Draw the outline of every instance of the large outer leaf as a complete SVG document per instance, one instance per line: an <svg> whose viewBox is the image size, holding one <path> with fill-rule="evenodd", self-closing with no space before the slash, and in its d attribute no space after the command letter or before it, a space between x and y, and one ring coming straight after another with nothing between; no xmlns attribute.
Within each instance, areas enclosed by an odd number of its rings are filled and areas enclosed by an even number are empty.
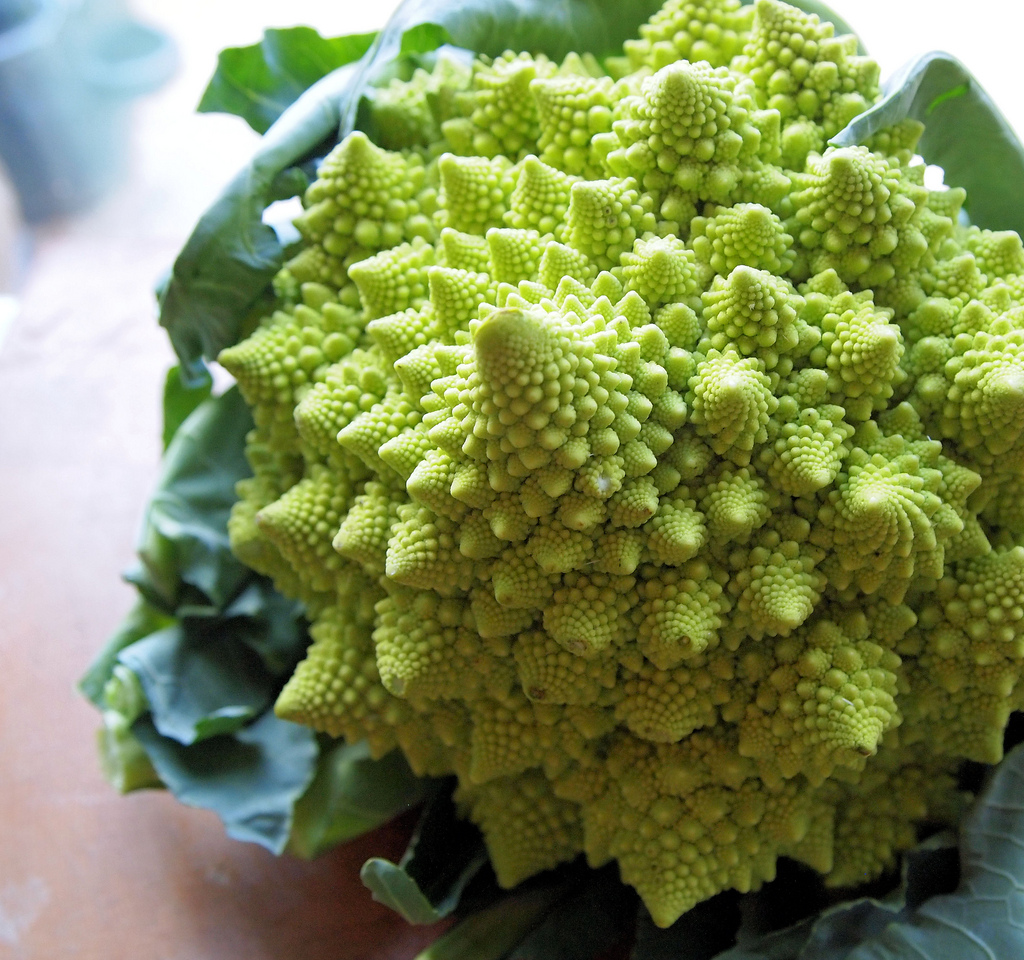
<svg viewBox="0 0 1024 960"><path fill-rule="evenodd" d="M541 923L551 906L566 894L564 886L550 886L523 890L517 889L490 906L472 914L418 955L414 960L501 960Z"/></svg>
<svg viewBox="0 0 1024 960"><path fill-rule="evenodd" d="M905 65L885 85L883 98L872 108L856 118L831 141L837 147L862 143L873 133L908 117L926 123L918 151L927 162L943 167L946 183L967 189L965 208L974 224L993 230L1011 229L1024 234L1024 147L1000 111L970 72L957 59L944 52L930 52Z"/></svg>
<svg viewBox="0 0 1024 960"><path fill-rule="evenodd" d="M209 737L236 731L271 705L278 686L263 667L257 654L229 630L222 629L203 636L202 623L192 620L154 633L122 650L119 660L135 674L142 686L151 711L154 725L160 734L187 745Z"/></svg>
<svg viewBox="0 0 1024 960"><path fill-rule="evenodd" d="M214 811L221 818L229 835L237 839L258 843L276 853L284 851L290 833L294 804L313 778L318 747L315 737L309 729L277 718L271 711L255 722L232 736L214 737L186 747L175 740L161 736L148 718L142 718L133 725L132 731L145 748L160 778L182 803Z"/></svg>
<svg viewBox="0 0 1024 960"><path fill-rule="evenodd" d="M303 657L310 641L307 630L308 625L303 616L304 608L300 602L285 597L274 589L271 581L264 577L256 577L233 601L222 613L234 634L257 653L268 671L278 678L288 678Z"/></svg>
<svg viewBox="0 0 1024 960"><path fill-rule="evenodd" d="M905 856L901 887L882 900L864 898L843 902L797 924L723 952L715 960L1016 960L1024 955L1024 744L1006 755L968 815L961 829L959 883L954 893L947 893L956 882L956 858L948 837L939 834Z"/></svg>
<svg viewBox="0 0 1024 960"><path fill-rule="evenodd" d="M132 577L148 599L170 612L178 612L191 587L191 600L209 602L220 610L253 574L231 555L226 529L227 517L236 498L235 483L251 472L244 455L244 437L252 426L251 415L236 387L221 396L206 400L182 423L165 455L161 479L146 512L138 552L144 571Z"/></svg>
<svg viewBox="0 0 1024 960"><path fill-rule="evenodd" d="M593 960L606 954L624 941L630 922L636 913L636 894L618 880L618 869L613 865L597 871L589 871L585 881L571 887L568 895L554 905L541 923L524 938L508 956L508 960Z"/></svg>
<svg viewBox="0 0 1024 960"><path fill-rule="evenodd" d="M259 43L250 46L224 49L219 53L217 68L196 109L200 112L224 112L239 116L260 134L264 133L305 90L332 71L363 57L375 37L374 33L325 39L307 25L284 29L268 29Z"/></svg>
<svg viewBox="0 0 1024 960"><path fill-rule="evenodd" d="M179 428L198 406L210 396L212 389L212 378L208 372L191 377L189 384L183 380L180 368L174 365L167 373L163 396L163 450L166 451Z"/></svg>
<svg viewBox="0 0 1024 960"><path fill-rule="evenodd" d="M430 786L430 781L414 776L400 750L395 750L379 760L374 760L365 741L350 745L340 741L322 744L316 775L309 788L296 805L288 851L302 857L311 858L341 842L362 834L407 811L423 800Z"/></svg>
<svg viewBox="0 0 1024 960"><path fill-rule="evenodd" d="M956 893L927 899L908 922L891 924L876 937L853 950L847 960L1014 960L1024 956L1024 745L1020 745L1004 759L967 818L961 830L961 881Z"/></svg>
<svg viewBox="0 0 1024 960"><path fill-rule="evenodd" d="M314 774L318 747L310 732L279 722L267 711L283 679L304 652L309 638L295 602L286 600L231 555L226 528L236 482L250 472L242 450L252 417L237 390L203 400L175 430L174 423L195 401L171 379L165 402L165 424L173 435L156 494L147 510L139 550L143 568L130 576L142 594L134 610L100 653L80 683L81 691L103 711L104 725L100 740L105 772L119 790L159 785L152 767L159 767L160 779L186 803L214 808L239 836L279 849L287 837L294 801ZM253 817L245 790L234 781L245 778L274 814L268 821ZM138 688L140 706L125 713L121 699L128 679ZM278 743L296 743L295 754L271 763L264 753ZM141 712L147 716L129 727Z"/></svg>
<svg viewBox="0 0 1024 960"><path fill-rule="evenodd" d="M103 697L104 687L110 678L120 653L126 648L145 637L174 624L174 618L162 610L150 604L140 596L131 610L98 654L78 684L79 690L97 707L104 708Z"/></svg>
<svg viewBox="0 0 1024 960"><path fill-rule="evenodd" d="M793 925L753 938L744 936L741 927L738 945L716 955L714 960L846 960L854 947L895 921L907 918L921 901L911 899L910 886L935 892L946 889L941 882L947 875L951 863L955 873L956 849L949 846L919 855L913 854L905 861L904 881L900 888L882 900L866 897L841 902ZM906 866L908 862L916 875L924 872L925 876L911 880ZM928 877L929 870L936 870L934 877ZM937 889L934 883L935 878L940 881Z"/></svg>
<svg viewBox="0 0 1024 960"><path fill-rule="evenodd" d="M488 860L481 835L473 825L457 817L449 789L440 789L427 805L403 858L397 865L383 858L372 858L363 865L360 876L376 900L388 906L413 924L432 924L449 914L457 907L464 889Z"/></svg>

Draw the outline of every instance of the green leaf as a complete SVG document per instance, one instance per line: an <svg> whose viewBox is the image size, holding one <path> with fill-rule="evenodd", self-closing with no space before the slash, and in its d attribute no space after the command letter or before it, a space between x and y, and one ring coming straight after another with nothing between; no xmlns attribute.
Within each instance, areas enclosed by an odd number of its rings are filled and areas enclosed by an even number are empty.
<svg viewBox="0 0 1024 960"><path fill-rule="evenodd" d="M162 610L149 603L143 597L138 597L133 607L96 657L78 684L78 688L86 698L96 706L102 708L104 688L111 677L122 650L141 639L173 624L175 620Z"/></svg>
<svg viewBox="0 0 1024 960"><path fill-rule="evenodd" d="M138 551L144 572L128 577L140 587L147 599L162 606L168 612L175 612L184 603L200 598L222 609L253 574L231 555L226 528L228 515L235 500L235 483L251 473L244 455L244 437L252 426L251 414L236 387L221 396L204 400L179 428L165 456L161 478L146 511Z"/></svg>
<svg viewBox="0 0 1024 960"><path fill-rule="evenodd" d="M122 794L138 789L162 785L144 749L132 732L132 724L141 716L149 712L149 705L138 679L133 672L121 663L116 663L103 687L100 705L102 710L103 724L98 734L98 748L102 770L109 783Z"/></svg>
<svg viewBox="0 0 1024 960"><path fill-rule="evenodd" d="M815 918L808 918L795 925L766 935L754 941L733 947L715 956L715 960L797 960L810 935Z"/></svg>
<svg viewBox="0 0 1024 960"><path fill-rule="evenodd" d="M239 116L259 133L264 133L279 115L301 92L288 77L275 75L267 63L261 42L247 47L226 48L220 51L216 70L197 107L197 112L221 112Z"/></svg>
<svg viewBox="0 0 1024 960"><path fill-rule="evenodd" d="M966 94L970 88L966 82L946 90L938 95L927 107L925 113L928 117L932 114L934 110L944 102Z"/></svg>
<svg viewBox="0 0 1024 960"><path fill-rule="evenodd" d="M360 880L371 892L374 900L387 906L402 916L409 924L432 924L443 918L450 910L442 912L433 906L413 879L398 866L383 858L373 858L365 862L360 872Z"/></svg>
<svg viewBox="0 0 1024 960"><path fill-rule="evenodd" d="M301 26L287 29L269 29L265 32L262 45L268 66L279 75L288 76L302 92L335 69L358 60L367 52L376 36L376 32L329 38L323 38L312 28Z"/></svg>
<svg viewBox="0 0 1024 960"><path fill-rule="evenodd" d="M481 835L472 824L457 817L449 789L441 789L428 804L406 851L398 865L382 858L369 859L363 866L360 875L362 882L370 889L374 899L392 908L412 924L431 924L450 914L456 907L465 887L488 860Z"/></svg>
<svg viewBox="0 0 1024 960"><path fill-rule="evenodd" d="M365 741L350 745L340 741L322 746L315 778L296 806L287 851L305 858L311 858L338 844L375 828L420 803L427 794L430 782L413 775L401 751L396 750L379 759L373 759Z"/></svg>
<svg viewBox="0 0 1024 960"><path fill-rule="evenodd" d="M310 729L279 719L269 711L251 725L234 734L215 737L187 746L160 735L150 719L142 718L133 725L132 731L145 748L160 779L182 803L213 811L221 818L229 835L237 839L257 843L276 853L281 853L287 844L295 804L314 777L318 748L316 738Z"/></svg>
<svg viewBox="0 0 1024 960"><path fill-rule="evenodd" d="M962 825L960 846L961 860L960 884L955 893L926 899L906 922L892 923L870 940L860 945L848 955L848 960L998 960L1024 956L1024 746L1018 746L1005 757Z"/></svg>
<svg viewBox="0 0 1024 960"><path fill-rule="evenodd" d="M402 33L400 55L404 57L432 52L452 41L445 27L432 23L422 23Z"/></svg>
<svg viewBox="0 0 1024 960"><path fill-rule="evenodd" d="M268 671L278 677L290 676L298 662L302 659L309 644L308 625L303 615L304 608L300 602L285 597L274 589L270 580L264 577L257 577L232 602L223 612L223 616L232 621L231 626L237 636L259 655Z"/></svg>
<svg viewBox="0 0 1024 960"><path fill-rule="evenodd" d="M540 923L508 955L508 960L594 960L624 941L637 907L636 893L618 880L618 869L614 865L598 871L588 869L586 879L582 884L573 884L567 896L555 903Z"/></svg>
<svg viewBox="0 0 1024 960"><path fill-rule="evenodd" d="M809 924L801 925L807 935L798 955L799 960L841 960L848 957L852 949L883 932L890 924L906 920L913 916L913 911L930 897L949 892L956 886L958 873L955 840L950 834L940 834L904 855L901 884L882 900L865 897L837 904L825 910Z"/></svg>
<svg viewBox="0 0 1024 960"><path fill-rule="evenodd" d="M300 26L286 29L267 29L261 42L250 46L224 49L219 53L217 68L196 109L200 112L221 112L241 116L256 132L264 133L305 90L330 72L363 56L375 37L374 33L326 39L310 27Z"/></svg>
<svg viewBox="0 0 1024 960"><path fill-rule="evenodd" d="M145 750L122 716L112 711L104 711L104 722L97 735L98 752L102 771L107 781L120 793L125 794L139 789L160 788L162 784Z"/></svg>
<svg viewBox="0 0 1024 960"><path fill-rule="evenodd" d="M830 960L847 957L854 947L883 930L902 916L903 898L898 896L881 900L863 898L838 904L824 913L810 928L807 939L798 956L810 960Z"/></svg>
<svg viewBox="0 0 1024 960"><path fill-rule="evenodd" d="M726 892L699 904L686 913L667 929L657 928L646 909L641 909L637 919L635 942L630 960L711 960L734 942L739 916L736 896Z"/></svg>
<svg viewBox="0 0 1024 960"><path fill-rule="evenodd" d="M1024 793L1024 754L1015 750L1000 766L987 793L980 797L964 826L961 844L962 869L957 869L956 849L951 833L936 834L904 855L900 884L882 900L867 897L840 903L785 929L750 939L740 930L740 945L717 956L716 960L988 960L1024 956L1024 926L1020 923L1024 906L1024 851L1018 838L1024 828Z"/></svg>
<svg viewBox="0 0 1024 960"><path fill-rule="evenodd" d="M494 57L509 49L526 50L560 60L569 52L589 52L598 57L620 54L623 41L637 35L639 26L661 7L659 0L624 3L619 0L467 0L454 4L447 0L405 0L381 33L377 59L391 59L395 54L386 52L407 32L427 22L442 29L453 45Z"/></svg>
<svg viewBox="0 0 1024 960"><path fill-rule="evenodd" d="M1024 192L1019 188L1024 179L1024 147L993 101L960 61L945 52L930 52L904 66L885 85L883 99L855 119L829 142L839 147L862 143L871 135L908 117L926 123L917 151L928 162L943 168L946 183L967 190L966 210L972 223L987 229L1024 231Z"/></svg>
<svg viewBox="0 0 1024 960"><path fill-rule="evenodd" d="M566 892L562 885L529 889L509 894L490 906L472 914L418 955L414 960L501 960L540 924L547 912Z"/></svg>
<svg viewBox="0 0 1024 960"><path fill-rule="evenodd" d="M201 630L200 624L187 622L169 627L134 643L121 652L120 659L138 678L150 707L153 723L160 734L186 745L215 736L236 731L272 704L278 685L263 668L257 655L219 622L215 631Z"/></svg>
<svg viewBox="0 0 1024 960"><path fill-rule="evenodd" d="M163 396L163 449L165 453L178 428L200 404L209 397L212 389L212 378L207 370L204 376L200 376L187 383L182 379L180 367L174 366L167 372Z"/></svg>

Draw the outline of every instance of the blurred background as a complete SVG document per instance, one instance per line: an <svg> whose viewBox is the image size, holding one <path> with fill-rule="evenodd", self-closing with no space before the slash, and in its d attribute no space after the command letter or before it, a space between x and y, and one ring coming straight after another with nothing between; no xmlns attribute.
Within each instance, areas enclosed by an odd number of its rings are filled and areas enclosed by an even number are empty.
<svg viewBox="0 0 1024 960"><path fill-rule="evenodd" d="M436 932L410 930L371 900L357 879L358 867L368 855L399 856L408 824L378 832L311 865L275 858L258 848L226 840L219 822L156 791L120 798L101 778L93 744L98 717L72 689L93 655L130 605L133 592L118 579L132 555L136 524L159 467L160 388L173 355L155 319L152 289L201 214L253 150L258 137L238 118L193 113L222 48L257 43L264 28L309 24L327 36L369 31L381 26L398 2L343 0L0 0L0 470L0 957L17 960L155 958L162 960L396 960L409 957ZM906 60L932 49L946 49L966 63L1018 130L1024 130L1024 101L1019 94L1019 32L1008 0L920 4L907 0L837 0L831 5L857 30L886 77Z"/></svg>

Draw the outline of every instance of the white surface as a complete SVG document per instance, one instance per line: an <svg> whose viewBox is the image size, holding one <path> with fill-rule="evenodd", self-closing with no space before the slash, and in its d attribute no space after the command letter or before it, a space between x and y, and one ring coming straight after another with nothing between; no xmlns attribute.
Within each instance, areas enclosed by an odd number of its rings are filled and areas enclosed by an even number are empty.
<svg viewBox="0 0 1024 960"><path fill-rule="evenodd" d="M0 294L0 349L2 347L5 337L20 308L19 300L15 296L8 294Z"/></svg>

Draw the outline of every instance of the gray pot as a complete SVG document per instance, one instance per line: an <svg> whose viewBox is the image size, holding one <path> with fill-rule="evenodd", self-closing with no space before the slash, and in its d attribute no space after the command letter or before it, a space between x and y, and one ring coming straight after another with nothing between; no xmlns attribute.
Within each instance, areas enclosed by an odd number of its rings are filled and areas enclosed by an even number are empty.
<svg viewBox="0 0 1024 960"><path fill-rule="evenodd" d="M34 222L80 211L99 199L123 173L127 144L128 102L132 97L155 90L172 75L176 61L173 43L163 34L126 16L118 5L78 0L0 0L0 151L27 221Z"/></svg>

